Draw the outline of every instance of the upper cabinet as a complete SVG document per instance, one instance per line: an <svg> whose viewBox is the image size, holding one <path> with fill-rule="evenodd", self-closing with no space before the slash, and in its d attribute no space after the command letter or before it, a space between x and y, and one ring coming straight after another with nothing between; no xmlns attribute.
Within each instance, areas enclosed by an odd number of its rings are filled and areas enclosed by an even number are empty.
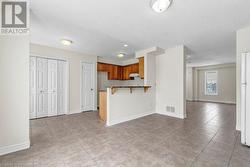
<svg viewBox="0 0 250 167"><path fill-rule="evenodd" d="M140 57L142 58L139 58L139 75L141 79L144 79L144 57Z"/></svg>
<svg viewBox="0 0 250 167"><path fill-rule="evenodd" d="M97 71L104 72L110 71L109 70L109 64L102 63L98 63L97 67Z"/></svg>
<svg viewBox="0 0 250 167"><path fill-rule="evenodd" d="M109 65L108 76L108 80L120 80L120 67L116 65Z"/></svg>
<svg viewBox="0 0 250 167"><path fill-rule="evenodd" d="M129 75L132 73L139 73L139 63L134 64L125 66L111 65L113 64L98 63L97 68L98 71L104 72L108 72L108 80L131 80L134 78L130 78Z"/></svg>

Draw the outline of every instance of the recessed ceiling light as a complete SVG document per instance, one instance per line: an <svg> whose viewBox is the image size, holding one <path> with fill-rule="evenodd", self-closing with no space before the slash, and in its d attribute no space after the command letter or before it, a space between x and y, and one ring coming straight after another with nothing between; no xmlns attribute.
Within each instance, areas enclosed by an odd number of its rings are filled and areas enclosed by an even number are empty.
<svg viewBox="0 0 250 167"><path fill-rule="evenodd" d="M62 39L61 42L63 45L68 46L72 44L73 42L73 41L66 39Z"/></svg>
<svg viewBox="0 0 250 167"><path fill-rule="evenodd" d="M154 11L158 13L161 13L165 11L171 4L172 0L152 0L151 2L151 6Z"/></svg>
<svg viewBox="0 0 250 167"><path fill-rule="evenodd" d="M124 44L124 47L128 47L128 45L126 44Z"/></svg>
<svg viewBox="0 0 250 167"><path fill-rule="evenodd" d="M124 57L125 54L124 53L120 53L116 56L120 58Z"/></svg>
<svg viewBox="0 0 250 167"><path fill-rule="evenodd" d="M186 59L191 59L191 55L186 55Z"/></svg>

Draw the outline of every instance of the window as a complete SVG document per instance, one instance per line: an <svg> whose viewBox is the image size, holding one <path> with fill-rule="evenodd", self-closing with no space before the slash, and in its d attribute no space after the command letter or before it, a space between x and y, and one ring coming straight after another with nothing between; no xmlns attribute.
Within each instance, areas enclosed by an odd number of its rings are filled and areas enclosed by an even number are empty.
<svg viewBox="0 0 250 167"><path fill-rule="evenodd" d="M217 76L217 71L207 71L209 72L205 72L205 95L218 95L218 91Z"/></svg>

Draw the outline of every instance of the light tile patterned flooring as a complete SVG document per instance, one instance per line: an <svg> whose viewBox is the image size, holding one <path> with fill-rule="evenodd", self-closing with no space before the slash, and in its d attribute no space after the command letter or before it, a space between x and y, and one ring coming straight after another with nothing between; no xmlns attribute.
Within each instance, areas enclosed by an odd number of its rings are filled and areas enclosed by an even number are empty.
<svg viewBox="0 0 250 167"><path fill-rule="evenodd" d="M235 167L250 167L250 149L240 144L240 133L235 131L235 105L218 104L214 103L188 102L187 105L188 119L182 120L156 114L110 127L105 127L103 122L98 121L97 112L93 112L34 120L31 121L31 148L27 150L21 151L0 157L0 166L9 167L16 166L27 167L32 166L61 167L81 167L85 166L110 167L183 167L187 166L200 167L222 167L226 166Z"/></svg>

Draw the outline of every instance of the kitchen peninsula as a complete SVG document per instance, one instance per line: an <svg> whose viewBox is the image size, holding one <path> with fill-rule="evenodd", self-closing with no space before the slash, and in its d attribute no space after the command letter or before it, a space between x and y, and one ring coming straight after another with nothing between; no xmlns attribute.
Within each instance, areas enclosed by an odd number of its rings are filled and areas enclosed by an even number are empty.
<svg viewBox="0 0 250 167"><path fill-rule="evenodd" d="M144 51L136 52L135 59L118 63L115 61L101 61L97 64L98 74L99 105L99 112L100 118L106 122L106 126L110 126L142 117L155 113L156 99L156 65L156 55L160 53L158 48L154 47Z"/></svg>
<svg viewBox="0 0 250 167"><path fill-rule="evenodd" d="M150 91L151 86L113 86L109 88L107 88L107 91L100 91L99 94L99 115L101 120L106 121L107 126L111 126L112 125L130 120L143 116L147 115L152 114L153 109L152 107L153 105L152 100L153 96L152 95L152 91ZM143 103L145 104L143 105L139 105Z"/></svg>

